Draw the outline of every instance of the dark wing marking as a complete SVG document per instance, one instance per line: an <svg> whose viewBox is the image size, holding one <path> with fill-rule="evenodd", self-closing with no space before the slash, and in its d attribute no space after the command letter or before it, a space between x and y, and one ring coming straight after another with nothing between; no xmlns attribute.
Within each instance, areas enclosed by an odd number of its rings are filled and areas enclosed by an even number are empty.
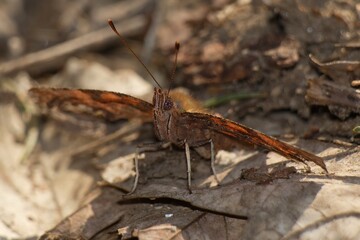
<svg viewBox="0 0 360 240"><path fill-rule="evenodd" d="M302 162L309 161L313 162L319 166L327 172L327 169L323 159L313 154L283 142L272 137L268 136L263 133L227 119L222 118L207 114L197 113L182 113L182 118L188 118L187 122L190 124L193 122L198 123L196 124L202 123L203 129L207 128L217 132L224 135L232 137L240 141L244 141L251 144L276 152L281 155L289 159L296 160ZM188 127L191 129L191 126Z"/></svg>
<svg viewBox="0 0 360 240"><path fill-rule="evenodd" d="M56 108L61 111L76 114L83 114L102 118L108 121L116 121L122 119L140 118L145 122L151 122L153 118L153 105L140 99L127 95L113 92L94 90L71 89L59 88L60 89L52 88L33 88L28 91L30 95L39 105L44 106L50 110Z"/></svg>

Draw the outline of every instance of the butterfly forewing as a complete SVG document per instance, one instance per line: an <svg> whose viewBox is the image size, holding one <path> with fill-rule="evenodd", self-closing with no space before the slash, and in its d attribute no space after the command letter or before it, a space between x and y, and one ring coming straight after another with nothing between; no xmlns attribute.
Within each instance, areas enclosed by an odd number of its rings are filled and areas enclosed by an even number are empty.
<svg viewBox="0 0 360 240"><path fill-rule="evenodd" d="M184 112L181 116L186 123L189 124L188 129L195 129L190 125L196 124L196 128L209 129L216 133L226 136L232 137L238 141L243 141L278 153L286 158L296 160L302 162L310 161L315 163L327 172L326 166L322 158L293 146L276 139L272 137L266 135L258 131L245 126L223 118L207 114L197 113L190 113Z"/></svg>
<svg viewBox="0 0 360 240"><path fill-rule="evenodd" d="M151 122L153 118L153 105L147 102L137 98L124 94L106 91L92 90L72 89L58 88L60 89L50 88L33 88L29 91L32 98L40 105L45 107L50 110L55 108L63 112L78 114L88 115L100 118L109 121L117 121L123 119L127 119L138 118L145 122Z"/></svg>

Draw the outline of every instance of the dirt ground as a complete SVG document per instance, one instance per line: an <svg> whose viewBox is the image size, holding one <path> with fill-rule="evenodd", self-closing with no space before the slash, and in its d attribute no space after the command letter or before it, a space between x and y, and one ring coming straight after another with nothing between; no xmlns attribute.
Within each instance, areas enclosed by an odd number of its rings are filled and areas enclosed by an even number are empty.
<svg viewBox="0 0 360 240"><path fill-rule="evenodd" d="M177 1L173 0L75 1L18 1L0 1L0 193L0 239L360 239L360 5L356 0L323 0L319 1L291 0L225 0ZM124 45L108 25L108 19L112 19L116 27L164 89L169 88L191 102L192 112L207 111L214 116L226 118L257 130L321 157L329 173L313 162L304 165L260 146L255 147L240 141L237 148L225 151L226 141L222 142L215 160L218 182L212 174L210 161L191 148L192 194L187 188L187 163L184 149L174 147L141 153L139 157L139 183L135 192L127 195L133 185L135 174L133 161L139 146L158 142L154 130L151 104L142 106L149 111L128 109L130 104L117 105L110 101L98 108L94 107L101 97L100 92L93 92L95 101L75 103L62 93L55 99L44 98L47 104L42 104L27 92L34 87L82 89L92 89L127 94L151 103L156 84L141 64ZM172 79L176 41L180 43L176 72ZM207 130L194 128L193 133Z"/></svg>

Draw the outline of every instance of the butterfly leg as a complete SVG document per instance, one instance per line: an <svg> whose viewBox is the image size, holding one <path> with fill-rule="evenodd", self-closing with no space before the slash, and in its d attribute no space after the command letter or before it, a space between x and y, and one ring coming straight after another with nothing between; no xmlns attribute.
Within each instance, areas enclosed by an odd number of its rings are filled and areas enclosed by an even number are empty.
<svg viewBox="0 0 360 240"><path fill-rule="evenodd" d="M220 184L220 182L217 176L217 174L215 168L215 154L214 145L212 139L208 139L210 140L203 141L193 144L192 143L192 147L200 147L206 144L210 144L211 158L211 169L215 179L218 185ZM186 140L184 141L185 145L185 150L187 165L187 170L188 188L190 193L192 192L191 189L191 172L190 151L189 146Z"/></svg>
<svg viewBox="0 0 360 240"><path fill-rule="evenodd" d="M212 139L209 140L210 144L211 158L211 169L214 177L218 185L220 185L220 182L217 176L217 174L215 168L215 156L214 145Z"/></svg>
<svg viewBox="0 0 360 240"><path fill-rule="evenodd" d="M129 195L135 192L135 191L137 187L139 176L139 171L138 160L140 153L139 149L141 148L137 147L136 150L134 158L135 175L133 186L130 192L126 193Z"/></svg>
<svg viewBox="0 0 360 240"><path fill-rule="evenodd" d="M145 144L137 146L135 153L134 159L135 175L133 186L130 192L127 193L127 195L134 193L136 189L138 184L139 174L139 163L138 165L139 156L141 153L148 152L156 151L167 148L171 146L171 143L166 143L161 142L157 143Z"/></svg>
<svg viewBox="0 0 360 240"><path fill-rule="evenodd" d="M211 167L212 173L218 185L220 185L220 180L218 179L215 167L215 153L213 141L212 139L208 139L210 140L201 141L197 143L192 145L192 147L200 147L207 144L210 144L211 163Z"/></svg>
<svg viewBox="0 0 360 240"><path fill-rule="evenodd" d="M192 193L191 186L191 167L190 150L189 145L185 139L184 143L185 141L185 151L187 167L187 179L188 189L190 194Z"/></svg>

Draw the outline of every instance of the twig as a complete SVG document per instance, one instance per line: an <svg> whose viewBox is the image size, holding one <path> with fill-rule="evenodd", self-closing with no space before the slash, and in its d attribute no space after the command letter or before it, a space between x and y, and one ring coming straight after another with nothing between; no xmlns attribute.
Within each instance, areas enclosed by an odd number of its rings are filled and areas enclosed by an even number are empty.
<svg viewBox="0 0 360 240"><path fill-rule="evenodd" d="M104 28L84 35L49 48L37 52L31 53L16 59L0 64L0 75L6 75L14 73L21 70L29 71L35 73L40 73L61 65L67 57L76 53L90 49L99 49L104 47L113 42L117 41L117 36L113 33L109 27L104 27ZM117 23L123 35L130 35L144 27L145 23L145 18L142 16L138 16L128 20Z"/></svg>

